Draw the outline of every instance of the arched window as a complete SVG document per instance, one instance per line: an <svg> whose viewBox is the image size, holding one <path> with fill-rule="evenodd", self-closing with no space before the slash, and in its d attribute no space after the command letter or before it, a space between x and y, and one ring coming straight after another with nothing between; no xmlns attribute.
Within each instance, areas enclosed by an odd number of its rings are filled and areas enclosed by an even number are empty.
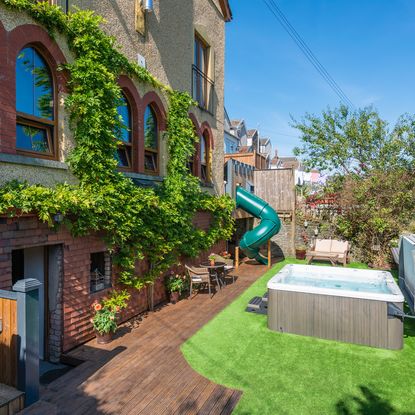
<svg viewBox="0 0 415 415"><path fill-rule="evenodd" d="M197 143L194 143L194 151L192 155L189 158L187 162L187 168L189 172L193 175L198 176L197 171L197 167L196 169L197 164L196 159L197 161L197 154L198 150ZM195 136L197 136L196 126L194 129Z"/></svg>
<svg viewBox="0 0 415 415"><path fill-rule="evenodd" d="M209 153L208 140L205 132L200 138L200 155L201 173L201 177L202 181L206 182L210 181L209 161Z"/></svg>
<svg viewBox="0 0 415 415"><path fill-rule="evenodd" d="M56 127L55 114L55 102L53 80L49 66L38 52L32 47L26 47L19 52L16 61L16 111L17 115L16 136L16 148L21 152L52 157L56 151L54 140L54 136Z"/></svg>
<svg viewBox="0 0 415 415"><path fill-rule="evenodd" d="M116 154L116 158L118 162L118 167L130 169L132 168L132 132L131 109L130 104L123 93L121 98L122 104L117 107L117 111L119 116L122 123L122 128L118 131L117 136L118 141L123 142L119 146Z"/></svg>
<svg viewBox="0 0 415 415"><path fill-rule="evenodd" d="M159 135L158 124L156 115L154 111L150 105L148 105L145 110L144 117L144 142L145 152L144 163L146 171L154 173L158 172L158 149Z"/></svg>

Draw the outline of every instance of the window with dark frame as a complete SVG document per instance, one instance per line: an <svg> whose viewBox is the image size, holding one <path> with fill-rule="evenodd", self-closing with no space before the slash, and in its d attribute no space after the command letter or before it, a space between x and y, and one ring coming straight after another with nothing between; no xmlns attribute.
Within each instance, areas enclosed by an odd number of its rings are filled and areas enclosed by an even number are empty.
<svg viewBox="0 0 415 415"><path fill-rule="evenodd" d="M189 158L187 162L187 168L190 173L197 176L197 172L195 172L195 168L197 153L197 148L195 143L194 148L194 152ZM194 132L196 136L197 134L196 130L195 129Z"/></svg>
<svg viewBox="0 0 415 415"><path fill-rule="evenodd" d="M194 45L193 79L192 82L192 93L193 97L198 103L200 107L212 113L213 111L213 101L211 102L210 97L215 83L208 77L209 69L209 45L195 32Z"/></svg>
<svg viewBox="0 0 415 415"><path fill-rule="evenodd" d="M109 254L106 250L101 252L95 252L90 254L90 290L92 293L100 291L106 288L111 287L111 259Z"/></svg>
<svg viewBox="0 0 415 415"><path fill-rule="evenodd" d="M145 150L144 159L145 171L153 173L157 173L159 168L158 163L158 153L159 135L157 118L155 113L151 105L148 105L145 110L144 117L144 144Z"/></svg>
<svg viewBox="0 0 415 415"><path fill-rule="evenodd" d="M122 124L121 128L116 132L117 138L120 143L116 153L116 157L118 164L118 166L124 169L131 169L133 161L132 160L133 154L132 131L131 108L130 103L123 93L121 98L122 104L117 107L117 112L119 117Z"/></svg>
<svg viewBox="0 0 415 415"><path fill-rule="evenodd" d="M210 181L209 161L209 154L208 141L204 133L200 138L200 153L201 175L201 180L206 183Z"/></svg>
<svg viewBox="0 0 415 415"><path fill-rule="evenodd" d="M36 49L32 47L25 47L19 53L16 60L16 148L18 152L27 155L38 156L50 158L54 157L56 152L54 138L56 127L54 87L53 80L50 69L46 62Z"/></svg>

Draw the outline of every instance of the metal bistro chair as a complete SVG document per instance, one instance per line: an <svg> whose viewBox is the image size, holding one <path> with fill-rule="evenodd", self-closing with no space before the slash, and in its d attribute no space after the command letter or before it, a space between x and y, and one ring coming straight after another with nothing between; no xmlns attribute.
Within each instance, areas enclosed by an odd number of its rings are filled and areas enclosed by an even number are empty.
<svg viewBox="0 0 415 415"><path fill-rule="evenodd" d="M202 284L207 284L208 286L209 295L211 296L211 276L209 270L205 268L192 267L185 265L186 271L189 276L190 280L190 287L189 298L191 299L192 297L193 285L198 284L199 286Z"/></svg>
<svg viewBox="0 0 415 415"><path fill-rule="evenodd" d="M235 275L231 272L235 269L234 265L234 261L232 259L228 259L221 256L217 254L215 254L215 259L216 261L225 263L226 265L224 266L223 277L226 284L226 279L228 276L232 278L232 283L234 283L235 279Z"/></svg>

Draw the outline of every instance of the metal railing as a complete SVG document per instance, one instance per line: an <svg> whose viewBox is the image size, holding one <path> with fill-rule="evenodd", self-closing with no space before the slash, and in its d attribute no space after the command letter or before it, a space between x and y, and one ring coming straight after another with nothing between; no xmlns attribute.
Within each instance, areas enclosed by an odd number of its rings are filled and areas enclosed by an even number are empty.
<svg viewBox="0 0 415 415"><path fill-rule="evenodd" d="M192 95L193 99L197 101L200 107L205 110L211 114L214 114L215 108L214 82L196 66L192 64Z"/></svg>

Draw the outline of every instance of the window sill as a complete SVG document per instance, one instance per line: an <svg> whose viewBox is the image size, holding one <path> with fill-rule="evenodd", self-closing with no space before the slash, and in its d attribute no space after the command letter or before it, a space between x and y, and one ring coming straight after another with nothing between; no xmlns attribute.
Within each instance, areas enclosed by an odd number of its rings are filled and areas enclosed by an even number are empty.
<svg viewBox="0 0 415 415"><path fill-rule="evenodd" d="M150 174L139 173L129 172L123 172L123 174L127 177L132 178L146 180L163 182L162 181L165 179L161 176Z"/></svg>
<svg viewBox="0 0 415 415"><path fill-rule="evenodd" d="M137 186L142 187L155 187L161 183L165 179L161 176L138 173L127 172L123 172L124 175L132 180Z"/></svg>
<svg viewBox="0 0 415 415"><path fill-rule="evenodd" d="M213 117L215 117L215 115L214 111L211 110L199 104L197 106L201 111L210 115Z"/></svg>
<svg viewBox="0 0 415 415"><path fill-rule="evenodd" d="M68 164L54 160L50 160L42 158L31 157L13 154L0 153L0 162L7 163L25 165L37 167L41 167L53 169L64 170L68 170Z"/></svg>
<svg viewBox="0 0 415 415"><path fill-rule="evenodd" d="M94 296L102 296L102 294L106 294L108 293L111 288L112 290L112 284L108 284L104 286L104 288L97 290L92 290L90 287L90 290L89 295L94 298Z"/></svg>

